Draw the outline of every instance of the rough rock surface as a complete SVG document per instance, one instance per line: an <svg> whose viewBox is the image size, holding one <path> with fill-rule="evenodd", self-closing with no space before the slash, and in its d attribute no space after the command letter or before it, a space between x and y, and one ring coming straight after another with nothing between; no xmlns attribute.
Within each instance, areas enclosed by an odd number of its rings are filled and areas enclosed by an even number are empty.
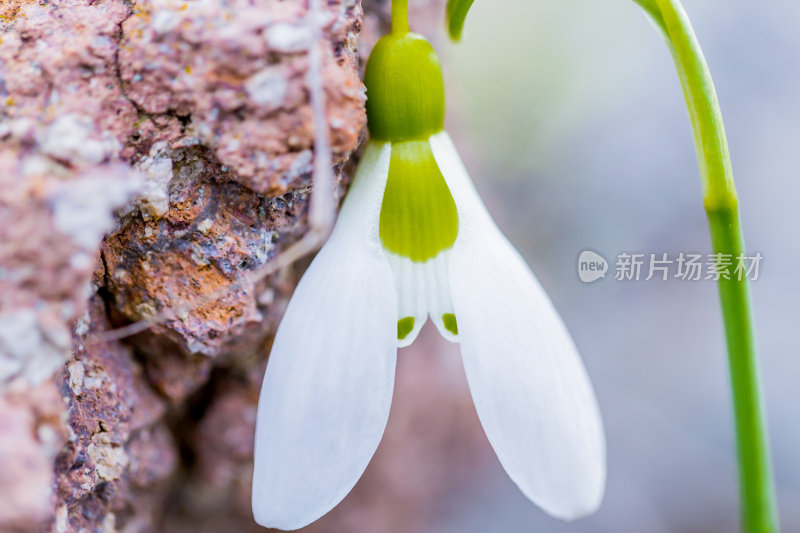
<svg viewBox="0 0 800 533"><path fill-rule="evenodd" d="M343 167L365 131L364 90L358 76L368 50L387 23L388 2L365 2L366 17L358 0L328 0L315 18L302 0L52 0L47 2L12 0L0 5L0 495L0 531L189 531L258 530L250 518L249 502L255 408L269 343L301 268L289 268L255 284L236 283L240 276L274 258L308 229L306 218L314 140L308 85L308 46L322 49L322 79L336 181L346 183ZM427 499L448 485L433 474L410 489L394 475L408 454L379 455L364 480L345 504L310 529L316 531L414 531L420 521L399 519L400 514L423 517ZM474 436L455 422L472 413L461 392L432 393L444 378L423 364L413 371L429 378L409 380L412 397L450 407L425 413L431 437L428 459L446 463L456 438L469 451ZM226 287L220 296L122 342L97 342L97 334L175 308ZM406 433L389 428L385 449L402 450ZM322 41L312 43L311 22L322 27ZM375 498L373 486L385 489L385 497ZM411 416L402 410L393 419Z"/></svg>
<svg viewBox="0 0 800 533"><path fill-rule="evenodd" d="M292 190L276 197L265 197L231 180L210 152L192 147L172 152L170 164L172 177L167 188L164 213L161 217L137 216L106 240L102 250L105 272L104 286L110 303L111 316L119 322L146 318L166 309L172 309L208 293L223 290L221 297L212 302L186 310L176 319L157 325L134 339L140 352L146 356L146 368L152 383L166 396L179 402L208 380L212 368L232 358L247 358L261 345L277 323L290 287L271 278L256 286L240 284L228 291L224 291L247 270L260 266L275 256L284 242L296 239L305 228L304 214L308 198L307 187Z"/></svg>
<svg viewBox="0 0 800 533"><path fill-rule="evenodd" d="M311 169L313 139L313 120L306 89L307 53L312 37L303 2L252 2L248 0L231 0L224 2L185 2L181 0L157 0L141 4L122 24L123 34L119 50L119 71L125 93L136 108L148 115L169 115L181 119L185 126L180 138L172 140L173 146L202 144L211 148L219 162L233 170L233 179L259 193L283 192ZM334 160L343 161L355 146L364 125L364 89L356 75L355 39L360 28L360 7L352 2L333 2L322 15L327 37L332 45L324 48L323 69ZM146 149L150 143L143 133L138 143Z"/></svg>
<svg viewBox="0 0 800 533"><path fill-rule="evenodd" d="M48 380L36 386L27 386L19 382L8 389L0 399L0 456L2 463L0 470L0 488L3 496L0 505L0 530L8 533L31 531L48 528L53 519L54 511L53 464L66 437L67 430L63 418L63 406L55 380Z"/></svg>
<svg viewBox="0 0 800 533"><path fill-rule="evenodd" d="M166 402L152 389L129 348L119 343L86 344L91 334L108 328L103 301L97 295L90 300L89 326L83 335L76 335L73 344L73 355L64 367L59 382L70 429L68 440L55 461L56 509L56 531L91 531L101 525L107 530L154 530L157 513L168 486L166 482L178 464L177 450L165 420Z"/></svg>

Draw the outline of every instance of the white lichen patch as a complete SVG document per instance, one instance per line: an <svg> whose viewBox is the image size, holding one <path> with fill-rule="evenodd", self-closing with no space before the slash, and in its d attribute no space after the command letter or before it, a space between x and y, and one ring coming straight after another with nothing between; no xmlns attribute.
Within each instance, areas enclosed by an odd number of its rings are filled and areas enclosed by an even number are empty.
<svg viewBox="0 0 800 533"><path fill-rule="evenodd" d="M26 137L36 130L37 122L29 118L23 118L11 119L6 119L0 122L0 138L4 138L9 136L17 139Z"/></svg>
<svg viewBox="0 0 800 533"><path fill-rule="evenodd" d="M96 466L96 471L99 478L108 481L112 481L120 478L129 462L128 456L123 447L113 444L108 433L102 432L92 436L91 441L87 448L87 452L94 462Z"/></svg>
<svg viewBox="0 0 800 533"><path fill-rule="evenodd" d="M68 364L67 368L69 376L69 385L73 393L77 396L82 393L83 389L85 374L85 367L81 361L73 361Z"/></svg>
<svg viewBox="0 0 800 533"><path fill-rule="evenodd" d="M106 378L102 374L97 376L85 375L83 382L83 389L98 389L102 387Z"/></svg>
<svg viewBox="0 0 800 533"><path fill-rule="evenodd" d="M267 231L266 229L262 229L260 233L262 246L257 247L254 252L255 261L257 265L263 265L268 260L270 252L275 248L274 240L277 235L275 231Z"/></svg>
<svg viewBox="0 0 800 533"><path fill-rule="evenodd" d="M91 118L74 114L67 114L59 117L38 135L40 146L42 152L59 161L97 164L102 162L119 150L119 142L109 135L95 132L94 124Z"/></svg>
<svg viewBox="0 0 800 533"><path fill-rule="evenodd" d="M313 36L311 28L306 25L296 25L288 23L276 23L268 28L266 32L266 38L269 46L277 51L287 53L293 53L305 51L309 48L312 41Z"/></svg>
<svg viewBox="0 0 800 533"><path fill-rule="evenodd" d="M95 253L104 235L114 228L114 210L126 204L128 200L140 187L138 180L133 179L128 169L122 165L91 169L76 179L63 183L53 191L48 200L53 213L53 222L56 229L68 237L87 252Z"/></svg>
<svg viewBox="0 0 800 533"><path fill-rule="evenodd" d="M40 323L36 312L28 307L0 314L0 392L14 379L22 379L34 385L39 384L52 375L63 363L69 353L69 334L65 331L58 331L59 324L49 324L45 326Z"/></svg>
<svg viewBox="0 0 800 533"><path fill-rule="evenodd" d="M245 88L253 101L270 111L280 108L283 104L288 89L288 85L283 72L277 67L269 67L260 71L251 77L245 84Z"/></svg>
<svg viewBox="0 0 800 533"><path fill-rule="evenodd" d="M230 140L229 140L226 146L226 150L230 152L234 152L238 150L241 144L241 142L238 138L234 138Z"/></svg>
<svg viewBox="0 0 800 533"><path fill-rule="evenodd" d="M163 215L169 210L169 185L173 178L173 160L167 153L166 142L160 142L153 145L148 156L140 160L135 167L142 177L143 181L142 193L137 199L135 203L141 210L143 214L158 217Z"/></svg>
<svg viewBox="0 0 800 533"><path fill-rule="evenodd" d="M202 233L207 236L208 235L211 228L212 228L213 224L212 220L209 218L207 218L198 224L197 229Z"/></svg>
<svg viewBox="0 0 800 533"><path fill-rule="evenodd" d="M69 523L68 516L68 509L67 505L62 505L56 510L55 529L55 533L72 533L73 529Z"/></svg>
<svg viewBox="0 0 800 533"><path fill-rule="evenodd" d="M5 354L0 353L0 393L3 389L3 383L10 381L15 375L19 373L22 368L23 362L22 360L10 357L6 357Z"/></svg>
<svg viewBox="0 0 800 533"><path fill-rule="evenodd" d="M85 252L78 252L70 256L70 265L74 270L83 271L90 269L94 265L94 260L93 256Z"/></svg>
<svg viewBox="0 0 800 533"><path fill-rule="evenodd" d="M25 178L29 178L39 176L50 176L67 179L72 175L68 168L48 157L36 152L35 152L21 158L21 166L22 174Z"/></svg>
<svg viewBox="0 0 800 533"><path fill-rule="evenodd" d="M257 299L258 304L264 306L268 306L274 304L276 294L274 289L268 288L260 293Z"/></svg>
<svg viewBox="0 0 800 533"><path fill-rule="evenodd" d="M192 242L190 245L191 249L190 257L194 263L200 266L206 266L210 265L210 261L207 256L206 252L200 244L196 242Z"/></svg>
<svg viewBox="0 0 800 533"><path fill-rule="evenodd" d="M214 353L213 349L203 342L197 339L191 338L186 341L186 347L189 352L193 354L201 354L209 356L212 356Z"/></svg>
<svg viewBox="0 0 800 533"><path fill-rule="evenodd" d="M41 445L43 451L49 456L54 456L63 448L63 443L60 428L49 423L45 423L39 425L36 429L36 435L38 443Z"/></svg>
<svg viewBox="0 0 800 533"><path fill-rule="evenodd" d="M174 158L176 162L180 161L181 163L178 178L184 182L193 180L199 177L202 177L205 172L206 168L203 160L194 153L188 153L184 152L176 155L181 156ZM202 186L198 191L202 199L203 191Z"/></svg>
<svg viewBox="0 0 800 533"><path fill-rule="evenodd" d="M116 515L112 512L110 512L105 515L102 522L100 531L103 533L116 533L118 530L116 526Z"/></svg>
<svg viewBox="0 0 800 533"><path fill-rule="evenodd" d="M174 29L180 21L178 14L170 10L160 10L153 14L150 25L157 34L164 34Z"/></svg>
<svg viewBox="0 0 800 533"><path fill-rule="evenodd" d="M75 334L79 336L84 336L87 332L88 334L91 318L88 310L87 310L76 320L74 328Z"/></svg>
<svg viewBox="0 0 800 533"><path fill-rule="evenodd" d="M138 316L142 319L150 318L154 316L158 313L156 308L151 304L147 302L141 302L135 306L135 310Z"/></svg>
<svg viewBox="0 0 800 533"><path fill-rule="evenodd" d="M313 152L309 148L298 153L296 157L288 169L281 177L281 182L285 187L303 175L311 173L313 169Z"/></svg>

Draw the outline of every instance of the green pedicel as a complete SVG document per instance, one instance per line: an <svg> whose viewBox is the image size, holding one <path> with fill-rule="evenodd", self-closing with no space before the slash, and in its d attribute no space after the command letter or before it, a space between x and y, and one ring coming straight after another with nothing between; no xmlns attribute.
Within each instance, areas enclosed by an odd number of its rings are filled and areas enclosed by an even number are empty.
<svg viewBox="0 0 800 533"><path fill-rule="evenodd" d="M379 233L383 245L388 251L421 263L431 259L454 244L458 233L458 216L454 200L433 156L429 142L425 140L392 143L389 173L380 214Z"/></svg>

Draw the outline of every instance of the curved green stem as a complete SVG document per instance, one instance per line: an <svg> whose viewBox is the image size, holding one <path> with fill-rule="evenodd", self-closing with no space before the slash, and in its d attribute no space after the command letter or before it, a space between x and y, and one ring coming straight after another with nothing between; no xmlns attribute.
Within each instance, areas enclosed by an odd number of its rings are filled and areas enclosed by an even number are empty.
<svg viewBox="0 0 800 533"><path fill-rule="evenodd" d="M671 53L680 79L691 122L701 175L704 204L709 224L714 253L729 254L734 258L746 253L739 215L738 202L722 117L710 72L688 17L678 0L635 0L653 19L662 30ZM760 386L757 352L747 276L730 275L730 279L719 279L719 291L726 337L734 411L739 468L742 528L746 533L775 533L779 531L773 478L765 419L765 411Z"/></svg>
<svg viewBox="0 0 800 533"><path fill-rule="evenodd" d="M688 17L678 0L633 0L642 7L662 31L673 58L682 87L691 123L701 176L703 196L714 252L732 258L742 257L746 253L739 215L738 202L722 117L709 69ZM728 354L739 467L742 528L745 533L777 533L779 529L774 485L765 420L765 410L761 392L755 335L747 276L729 272L730 268L720 263L719 269L728 273L728 280L723 276L718 283ZM474 0L448 0L446 13L449 33L455 41L460 37L465 18Z"/></svg>

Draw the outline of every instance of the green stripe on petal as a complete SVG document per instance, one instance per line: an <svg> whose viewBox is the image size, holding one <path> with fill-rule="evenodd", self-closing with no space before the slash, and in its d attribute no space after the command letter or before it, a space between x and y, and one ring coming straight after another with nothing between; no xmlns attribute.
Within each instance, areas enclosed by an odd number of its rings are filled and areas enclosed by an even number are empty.
<svg viewBox="0 0 800 533"><path fill-rule="evenodd" d="M415 323L415 319L412 315L398 320L397 325L397 336L398 340L402 340L406 338L411 331L413 331Z"/></svg>
<svg viewBox="0 0 800 533"><path fill-rule="evenodd" d="M446 330L450 332L454 335L458 335L458 331L457 322L455 314L451 313L447 313L442 315L442 321L444 326Z"/></svg>
<svg viewBox="0 0 800 533"><path fill-rule="evenodd" d="M416 262L424 262L436 256L439 252L452 247L457 237L459 224L456 206L452 196L433 156L429 140L392 143L389 173L380 214L379 233L383 245L387 250Z"/></svg>

